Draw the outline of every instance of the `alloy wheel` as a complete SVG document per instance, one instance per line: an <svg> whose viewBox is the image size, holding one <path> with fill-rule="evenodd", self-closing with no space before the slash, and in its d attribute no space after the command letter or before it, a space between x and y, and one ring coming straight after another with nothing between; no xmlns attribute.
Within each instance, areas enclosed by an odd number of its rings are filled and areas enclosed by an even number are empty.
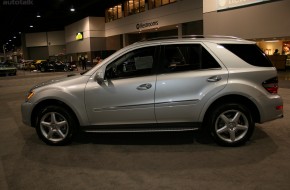
<svg viewBox="0 0 290 190"><path fill-rule="evenodd" d="M58 142L64 140L67 136L69 132L69 127L68 122L63 115L60 114L56 112L48 112L41 118L40 123L40 130L43 136L48 140L52 142Z"/></svg>
<svg viewBox="0 0 290 190"><path fill-rule="evenodd" d="M236 110L229 110L220 114L217 119L215 123L215 130L218 137L222 140L231 143L236 142L240 140L245 137L249 128L249 122L245 114L240 111Z"/></svg>

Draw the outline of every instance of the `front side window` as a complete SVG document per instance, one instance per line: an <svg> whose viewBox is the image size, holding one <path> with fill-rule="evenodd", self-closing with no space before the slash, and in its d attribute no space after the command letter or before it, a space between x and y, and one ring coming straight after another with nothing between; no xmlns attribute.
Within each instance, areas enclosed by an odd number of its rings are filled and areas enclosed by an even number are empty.
<svg viewBox="0 0 290 190"><path fill-rule="evenodd" d="M123 78L136 77L150 75L153 73L153 67L155 64L156 60L156 48L154 45L153 47L139 48L141 49L134 50L122 56L107 66L105 75L106 79L119 79Z"/></svg>
<svg viewBox="0 0 290 190"><path fill-rule="evenodd" d="M212 69L221 68L217 61L212 57L212 56L202 45L198 44L178 44L176 45L168 45L164 46L163 51L162 58L163 56L163 65L162 72L173 72L188 71L193 70L208 69Z"/></svg>

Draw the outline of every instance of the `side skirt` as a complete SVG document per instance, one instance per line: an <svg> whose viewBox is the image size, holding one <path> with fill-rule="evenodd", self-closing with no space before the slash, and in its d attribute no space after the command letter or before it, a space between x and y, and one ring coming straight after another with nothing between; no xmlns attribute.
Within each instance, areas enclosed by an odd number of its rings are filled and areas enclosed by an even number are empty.
<svg viewBox="0 0 290 190"><path fill-rule="evenodd" d="M163 124L142 124L122 125L103 125L85 126L81 126L80 129L85 132L98 133L109 133L136 132L163 132L184 131L188 131L197 130L201 127L201 123L165 123Z"/></svg>

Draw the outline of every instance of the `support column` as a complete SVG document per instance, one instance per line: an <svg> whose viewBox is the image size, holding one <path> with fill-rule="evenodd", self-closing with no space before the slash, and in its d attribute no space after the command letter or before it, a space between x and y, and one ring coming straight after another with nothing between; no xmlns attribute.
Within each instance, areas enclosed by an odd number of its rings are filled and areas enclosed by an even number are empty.
<svg viewBox="0 0 290 190"><path fill-rule="evenodd" d="M128 45L128 35L126 34L122 34L122 47L124 47Z"/></svg>
<svg viewBox="0 0 290 190"><path fill-rule="evenodd" d="M178 38L182 38L182 34L183 36L182 31L182 24L178 24Z"/></svg>

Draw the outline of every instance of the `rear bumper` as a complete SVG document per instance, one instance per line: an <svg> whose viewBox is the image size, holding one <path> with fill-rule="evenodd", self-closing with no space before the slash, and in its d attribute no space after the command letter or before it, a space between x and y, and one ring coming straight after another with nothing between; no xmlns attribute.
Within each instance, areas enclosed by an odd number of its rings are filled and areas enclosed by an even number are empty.
<svg viewBox="0 0 290 190"><path fill-rule="evenodd" d="M259 110L263 110L259 113L261 113L260 123L262 123L278 119L284 117L283 110L283 102L282 98L278 95L274 95L276 96L271 97L269 101L269 99L265 101L261 101L261 103L262 109Z"/></svg>

